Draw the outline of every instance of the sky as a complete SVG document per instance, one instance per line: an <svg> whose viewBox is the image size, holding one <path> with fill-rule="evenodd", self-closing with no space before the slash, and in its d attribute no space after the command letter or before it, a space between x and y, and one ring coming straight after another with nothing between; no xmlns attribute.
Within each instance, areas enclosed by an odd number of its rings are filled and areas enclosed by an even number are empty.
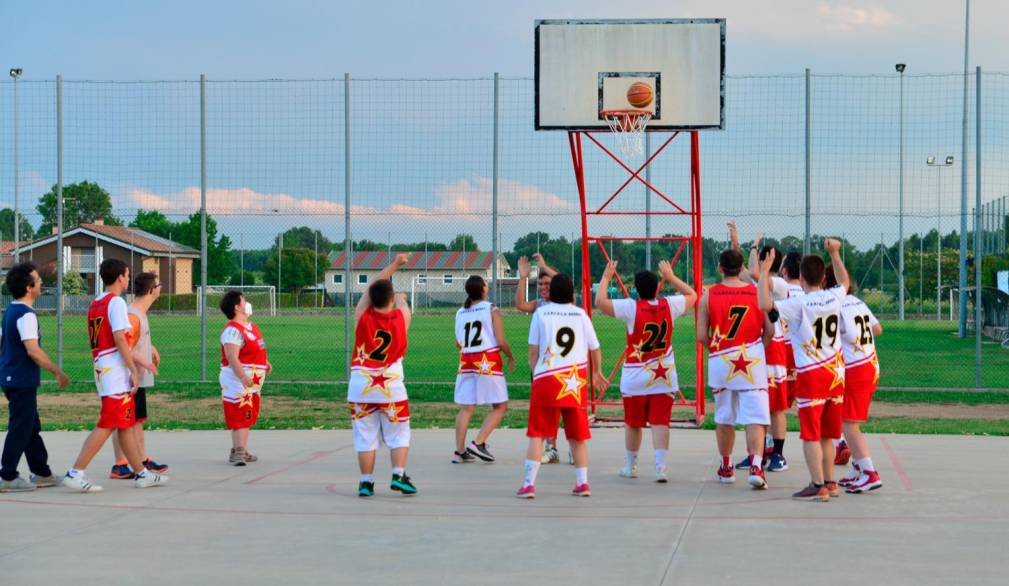
<svg viewBox="0 0 1009 586"><path fill-rule="evenodd" d="M837 215L850 208L857 221L845 229L863 245L895 235L893 218L872 216L896 205L895 62L907 62L909 75L963 70L963 2L676 0L456 2L452 1L343 3L298 1L24 2L4 7L4 21L18 23L0 35L0 54L7 65L23 67L21 176L26 212L34 208L34 198L54 182L50 84L30 82L63 75L66 80L186 80L174 85L67 83L65 180L95 179L110 190L119 210L153 207L177 214L195 206L199 186L197 78L204 72L210 80L210 208L226 233L250 246L266 245L282 227L309 223L334 240L343 238L341 88L332 81L250 85L226 80L333 80L348 72L355 78L465 79L439 82L361 81L354 84L355 238L447 241L457 230L473 233L482 246L489 246L490 228L486 215L454 216L453 211L485 212L490 200L490 86L481 80L496 71L510 78L503 88L502 206L514 215L501 223L504 246L548 218L527 219L540 202L567 209L575 200L563 133L533 133L531 81L533 62L533 21L538 18L722 17L727 19L728 127L702 138L704 190L712 214L706 232L718 231L738 200L788 219L741 222L748 231L794 233L801 226L802 152L802 81L796 78L746 79L750 75L798 75L807 67L821 77L814 81L816 192L818 209ZM909 197L922 221L909 224L908 232L934 226L923 203L938 199L945 215L958 211L958 166L945 173L919 164L926 154L959 154L960 78L950 76L909 79ZM1009 19L1009 2L974 0L970 65L1009 73L1003 26ZM12 201L9 82L0 87L0 187L3 206ZM985 136L995 161L1005 160L1008 118L997 112L996 131ZM1009 193L1009 168L990 165L987 199ZM549 233L577 232L576 213L545 224ZM994 105L1009 99L1009 77L994 80ZM594 178L622 182L626 175L612 167ZM833 231L833 219L823 218L813 231ZM833 78L831 74L881 76L877 78ZM944 232L956 222L944 217Z"/></svg>

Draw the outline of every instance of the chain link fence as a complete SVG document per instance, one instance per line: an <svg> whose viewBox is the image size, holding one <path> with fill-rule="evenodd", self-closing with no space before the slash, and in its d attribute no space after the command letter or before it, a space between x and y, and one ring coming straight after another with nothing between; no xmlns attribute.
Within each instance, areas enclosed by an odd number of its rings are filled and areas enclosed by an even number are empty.
<svg viewBox="0 0 1009 586"><path fill-rule="evenodd" d="M54 289L39 301L45 347L57 354L72 377L89 379L90 365L82 307L100 287L94 270L102 258L124 258L136 271L158 271L164 292L153 308L152 328L164 362L161 381L215 380L218 333L224 322L215 301L226 287L242 287L266 336L276 380L334 382L346 380L350 336L347 309L394 253L409 252L412 260L395 281L417 312L407 368L414 381L452 382L456 368L452 315L463 299L462 282L474 273L495 284L495 301L504 308L510 341L521 348L529 318L513 309L515 297L535 298L535 287L520 292L516 275L517 258L540 252L551 266L579 277L584 269L600 275L603 256L593 251L590 268L581 266L579 205L566 133L533 131L533 80L492 76L474 79L380 79L147 81L23 80L0 82L0 264L5 271L17 257L38 263L47 287L63 286L62 311ZM961 265L968 266L967 303L973 308L974 263L981 262L984 305L981 388L1009 388L1009 351L1001 346L1008 325L996 274L1009 268L1006 251L1009 114L1009 73L969 75L967 160L963 160L962 74L729 76L726 80L726 129L700 133L705 279L713 282L718 251L728 245L726 223L735 219L745 243L759 233L785 251L818 251L824 235L843 238L845 261L868 304L883 318L887 331L880 339L884 387L974 388L975 342L957 336ZM649 180L678 202L689 198L688 142L676 140L649 168ZM686 218L627 216L598 220L592 232L620 236L688 235ZM629 176L602 154L586 150L588 204L599 204ZM626 276L676 252L668 244L613 241L610 251ZM634 183L608 208L617 212L659 205L641 184ZM690 319L677 325L682 382L693 385ZM596 317L608 360L615 360L624 345L619 323ZM969 252L980 235L982 258L960 257L961 225L966 225ZM58 191L63 193L62 250L56 240ZM675 268L679 275L691 274L689 249ZM981 184L982 207L975 217L975 181ZM202 269L206 268L207 302L201 302ZM963 178L968 188L966 208L960 202ZM669 136L656 132L652 146Z"/></svg>

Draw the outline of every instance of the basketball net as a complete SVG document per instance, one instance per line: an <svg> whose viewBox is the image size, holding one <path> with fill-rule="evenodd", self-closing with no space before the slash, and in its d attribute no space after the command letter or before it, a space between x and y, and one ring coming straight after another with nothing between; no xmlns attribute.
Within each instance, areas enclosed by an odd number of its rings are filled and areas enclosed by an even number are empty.
<svg viewBox="0 0 1009 586"><path fill-rule="evenodd" d="M652 117L652 112L644 110L608 110L600 113L607 122L612 133L616 134L619 147L624 155L638 157L644 155L644 133Z"/></svg>

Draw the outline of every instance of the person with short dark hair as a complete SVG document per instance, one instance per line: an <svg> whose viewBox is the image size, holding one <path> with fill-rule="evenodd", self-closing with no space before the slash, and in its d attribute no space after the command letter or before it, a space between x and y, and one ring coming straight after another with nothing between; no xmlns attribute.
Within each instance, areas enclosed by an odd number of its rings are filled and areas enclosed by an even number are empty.
<svg viewBox="0 0 1009 586"><path fill-rule="evenodd" d="M411 313L404 294L396 292L391 279L397 270L409 261L408 254L400 254L369 283L367 294L362 295L355 309L356 320L354 350L347 399L351 413L354 447L357 453L360 472L358 491L360 497L374 496L374 471L377 448L381 442L389 448L392 467L391 489L409 497L419 492L405 470L409 453L410 437L410 422L409 401L404 381L403 359L408 345L407 334L411 320Z"/></svg>
<svg viewBox="0 0 1009 586"><path fill-rule="evenodd" d="M268 360L264 338L258 326L250 320L253 310L252 306L238 290L229 290L224 295L220 303L221 312L229 319L220 336L221 352L221 371L219 376L226 427L230 430L232 445L228 460L229 465L241 466L258 461L258 457L247 450L250 430L256 423L260 413L261 391L266 375L272 372L272 366Z"/></svg>
<svg viewBox="0 0 1009 586"><path fill-rule="evenodd" d="M55 376L60 388L65 388L70 380L42 349L38 320L32 305L41 293L42 281L33 263L20 263L11 268L6 275L6 285L15 300L5 309L0 327L0 385L8 402L9 419L0 468L0 492L14 492L31 491L38 487L50 487L60 484L48 464L48 454L40 433L41 428L37 405L37 393L40 382L40 369L44 368ZM32 475L27 480L18 474L18 465L23 454Z"/></svg>
<svg viewBox="0 0 1009 586"><path fill-rule="evenodd" d="M128 317L131 328L129 339L135 361L140 368L138 386L134 399L136 410L136 422L132 429L143 458L144 466L149 470L159 473L167 472L168 466L154 461L147 453L143 425L148 417L146 392L154 386L154 378L157 374L160 363L160 357L152 342L147 312L160 295L161 287L158 276L150 272L142 272L134 278L134 302L128 306ZM131 479L135 476L119 443L117 434L112 436L116 461L110 472L110 479Z"/></svg>
<svg viewBox="0 0 1009 586"><path fill-rule="evenodd" d="M81 492L100 492L102 487L91 482L85 474L85 469L113 432L118 434L120 444L135 475L134 484L135 488L150 488L166 484L169 478L149 470L143 465L143 456L132 428L136 422L135 394L138 388L139 375L129 343L130 326L126 302L121 296L129 286L130 271L126 263L118 259L111 258L103 261L99 267L99 273L106 290L91 303L87 316L88 333L94 365L96 387L101 400L101 414L95 428L87 438L77 459L62 481L63 486Z"/></svg>
<svg viewBox="0 0 1009 586"><path fill-rule="evenodd" d="M662 259L658 266L661 279L649 270L638 271L633 279L640 299L609 299L608 292L610 281L616 273L617 261L609 262L599 283L594 304L604 314L622 320L626 329L626 344L620 382L624 411L625 435L625 463L619 475L626 478L637 478L637 463L644 427L651 426L656 483L668 483L666 460L669 447L669 429L672 407L679 390L672 339L674 320L694 307L697 297L694 289L675 275L669 262ZM658 291L667 281L681 294L658 298Z"/></svg>

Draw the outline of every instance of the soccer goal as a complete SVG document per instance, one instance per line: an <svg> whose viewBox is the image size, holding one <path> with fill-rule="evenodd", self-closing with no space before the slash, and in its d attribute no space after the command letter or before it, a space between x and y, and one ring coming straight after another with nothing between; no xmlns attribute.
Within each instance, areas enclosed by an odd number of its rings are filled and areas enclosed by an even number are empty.
<svg viewBox="0 0 1009 586"><path fill-rule="evenodd" d="M254 314L276 316L277 306L276 287L265 285L247 285L243 286L223 285L207 285L206 290L206 297L209 311L217 307L226 291L237 290L241 292L247 301L253 305ZM197 287L197 315L201 312L202 287Z"/></svg>

